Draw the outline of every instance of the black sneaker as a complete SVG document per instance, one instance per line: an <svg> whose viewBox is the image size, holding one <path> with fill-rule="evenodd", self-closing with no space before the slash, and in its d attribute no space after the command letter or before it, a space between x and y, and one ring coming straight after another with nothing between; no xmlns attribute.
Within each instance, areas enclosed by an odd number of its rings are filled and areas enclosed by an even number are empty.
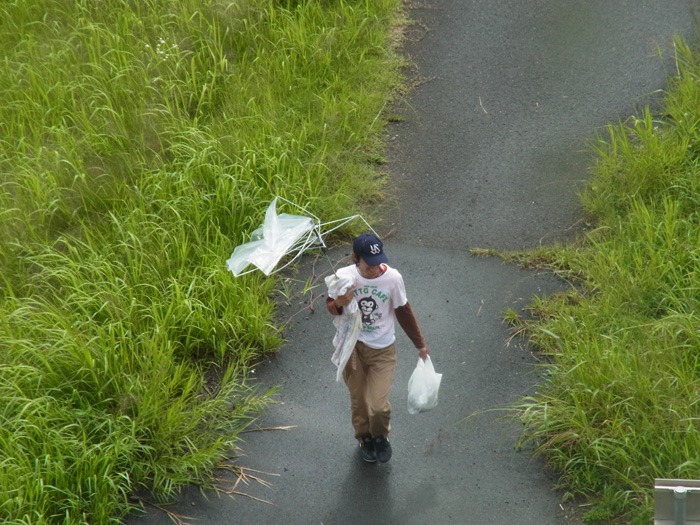
<svg viewBox="0 0 700 525"><path fill-rule="evenodd" d="M392 451L391 446L388 440L382 436L374 437L374 448L376 457L380 463L385 463L389 461L392 456Z"/></svg>
<svg viewBox="0 0 700 525"><path fill-rule="evenodd" d="M364 461L373 463L377 461L377 457L375 451L375 443L372 437L368 435L363 437L360 445L360 449L361 457Z"/></svg>

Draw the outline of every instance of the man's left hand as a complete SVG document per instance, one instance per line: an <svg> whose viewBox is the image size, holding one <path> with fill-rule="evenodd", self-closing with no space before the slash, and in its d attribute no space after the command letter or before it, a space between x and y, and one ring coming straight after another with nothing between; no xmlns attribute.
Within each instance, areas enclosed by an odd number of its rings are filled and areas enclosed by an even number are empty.
<svg viewBox="0 0 700 525"><path fill-rule="evenodd" d="M418 354L421 359L425 361L428 356L430 352L428 347L426 346L422 348L419 348L418 350Z"/></svg>

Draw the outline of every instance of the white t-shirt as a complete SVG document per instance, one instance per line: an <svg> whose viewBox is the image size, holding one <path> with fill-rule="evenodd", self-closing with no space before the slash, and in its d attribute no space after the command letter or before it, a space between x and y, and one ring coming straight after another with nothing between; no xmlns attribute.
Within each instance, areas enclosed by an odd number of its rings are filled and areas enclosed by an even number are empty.
<svg viewBox="0 0 700 525"><path fill-rule="evenodd" d="M364 278L359 272L355 264L338 270L338 274L350 275L355 279L354 296L358 303L362 318L362 326L359 339L369 347L379 349L391 345L395 340L395 318L394 309L407 304L407 298L403 279L399 271L384 264L386 269L382 275L373 279Z"/></svg>

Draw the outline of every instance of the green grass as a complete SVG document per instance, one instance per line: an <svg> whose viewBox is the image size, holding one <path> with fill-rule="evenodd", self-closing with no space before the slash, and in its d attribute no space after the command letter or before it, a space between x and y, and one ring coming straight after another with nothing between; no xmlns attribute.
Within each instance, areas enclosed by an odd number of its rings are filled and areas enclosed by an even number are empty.
<svg viewBox="0 0 700 525"><path fill-rule="evenodd" d="M255 273L235 280L224 268L229 253L261 222L269 199L278 194L330 220L363 210L382 196L383 180L379 166L384 109L401 80L390 36L400 5L396 0L327 2L183 0L103 0L20 0L0 5L0 233L0 446L4 453L0 465L0 520L4 523L116 523L130 508L129 495L145 490L158 500L170 499L184 483L212 484L212 470L234 451L241 431L264 408L267 398L249 379L249 370L261 356L278 348L282 340L274 323L273 281Z"/></svg>
<svg viewBox="0 0 700 525"><path fill-rule="evenodd" d="M597 227L573 245L544 248L528 254L511 254L507 256L530 266L550 268L573 285L566 292L538 300L531 306L538 319L529 321L506 316L547 355L547 377L535 395L522 400L515 409L524 426L522 444L531 443L561 475L561 485L573 496L589 498L597 504L585 517L588 522L616 518L628 523L649 523L653 513L654 478L700 478L700 353L700 316L700 230L698 201L700 194L700 59L683 42L677 41L680 75L671 80L660 115L655 116L648 109L642 116L611 126L596 146L598 156L589 185L580 196Z"/></svg>

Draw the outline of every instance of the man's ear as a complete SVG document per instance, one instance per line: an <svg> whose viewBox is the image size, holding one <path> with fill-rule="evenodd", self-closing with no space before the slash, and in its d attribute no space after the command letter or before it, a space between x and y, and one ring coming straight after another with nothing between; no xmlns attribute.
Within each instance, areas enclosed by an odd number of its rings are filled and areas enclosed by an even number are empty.
<svg viewBox="0 0 700 525"><path fill-rule="evenodd" d="M357 264L359 263L359 259L357 255L353 252L351 256L353 263Z"/></svg>

